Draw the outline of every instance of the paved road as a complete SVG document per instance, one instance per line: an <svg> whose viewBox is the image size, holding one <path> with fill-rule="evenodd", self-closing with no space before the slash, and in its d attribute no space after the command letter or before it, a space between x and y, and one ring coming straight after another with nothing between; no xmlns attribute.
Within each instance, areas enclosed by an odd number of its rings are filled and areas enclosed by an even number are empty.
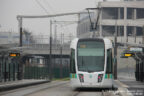
<svg viewBox="0 0 144 96"><path fill-rule="evenodd" d="M0 96L102 96L102 90L90 89L78 90L74 90L70 87L69 82L70 81L54 81L54 82L42 84L29 87L22 88L15 90L5 92L1 93L0 92Z"/></svg>

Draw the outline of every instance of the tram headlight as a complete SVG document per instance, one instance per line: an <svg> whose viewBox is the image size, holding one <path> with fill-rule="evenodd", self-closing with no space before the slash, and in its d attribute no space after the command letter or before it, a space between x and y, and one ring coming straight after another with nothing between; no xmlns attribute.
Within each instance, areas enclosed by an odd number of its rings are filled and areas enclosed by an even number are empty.
<svg viewBox="0 0 144 96"><path fill-rule="evenodd" d="M84 82L84 75L83 74L79 74L79 78L80 82Z"/></svg>
<svg viewBox="0 0 144 96"><path fill-rule="evenodd" d="M103 74L99 74L98 77L98 82L102 82Z"/></svg>

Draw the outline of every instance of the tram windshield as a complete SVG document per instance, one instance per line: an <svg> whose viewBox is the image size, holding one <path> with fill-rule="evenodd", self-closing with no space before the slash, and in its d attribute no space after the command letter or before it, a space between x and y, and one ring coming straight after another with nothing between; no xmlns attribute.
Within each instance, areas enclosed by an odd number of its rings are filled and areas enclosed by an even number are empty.
<svg viewBox="0 0 144 96"><path fill-rule="evenodd" d="M77 52L78 56L77 58L78 70L81 71L90 72L94 72L103 71L104 69L104 42L99 40L99 41L94 40L90 40L88 41L79 41L78 44L78 54Z"/></svg>

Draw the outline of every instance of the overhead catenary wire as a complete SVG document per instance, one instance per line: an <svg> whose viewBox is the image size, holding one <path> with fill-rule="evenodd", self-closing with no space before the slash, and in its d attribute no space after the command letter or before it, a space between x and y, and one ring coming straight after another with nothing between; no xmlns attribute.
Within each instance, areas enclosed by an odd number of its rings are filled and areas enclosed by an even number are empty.
<svg viewBox="0 0 144 96"><path fill-rule="evenodd" d="M51 14L49 13L51 12L48 12L46 8L39 2L41 1L35 0L38 5L44 10L47 15ZM55 20L53 16L52 18L54 20Z"/></svg>
<svg viewBox="0 0 144 96"><path fill-rule="evenodd" d="M45 13L49 14L49 13L45 7L37 0L35 0L38 5L45 11Z"/></svg>
<svg viewBox="0 0 144 96"><path fill-rule="evenodd" d="M49 7L52 11L53 13L57 13L56 12L47 0L44 0L44 1Z"/></svg>
<svg viewBox="0 0 144 96"><path fill-rule="evenodd" d="M56 13L56 12L47 0L44 0L46 4L49 6L50 9L52 10L53 13ZM64 34L65 32L69 32L69 27L67 27L66 28L64 27L62 28L63 31L65 31ZM65 25L64 26L67 26L67 25L69 26L69 25L71 25L71 24L65 24L65 22L67 22L67 21L64 21L64 23ZM69 23L70 21L68 21ZM61 26L63 25L61 24ZM67 29L68 31L66 31ZM58 22L58 21L55 21ZM72 21L73 22L73 21ZM72 23L73 24L73 23Z"/></svg>
<svg viewBox="0 0 144 96"><path fill-rule="evenodd" d="M45 7L37 0L35 0L40 7L48 14L49 14L49 13ZM53 10L53 8L52 7L47 0L44 0L47 5ZM64 31L67 32L65 31L66 29L62 27L63 33ZM51 18L55 21L56 21L53 17ZM54 12L55 11L53 11L53 12ZM61 25L62 25L62 24L61 23Z"/></svg>
<svg viewBox="0 0 144 96"><path fill-rule="evenodd" d="M49 13L45 7L37 0L36 1L41 8L48 14L49 14ZM63 33L67 32L64 26L64 25L71 25L69 24L65 24L67 23L63 22L64 24L59 24L62 26L63 25L63 27L60 29L63 30ZM52 10L53 10L53 9L47 1L45 0L45 1ZM54 21L56 20L52 18ZM68 20L68 22L69 22L69 21ZM72 21L71 22L72 24ZM74 21L73 20L73 22L74 22Z"/></svg>

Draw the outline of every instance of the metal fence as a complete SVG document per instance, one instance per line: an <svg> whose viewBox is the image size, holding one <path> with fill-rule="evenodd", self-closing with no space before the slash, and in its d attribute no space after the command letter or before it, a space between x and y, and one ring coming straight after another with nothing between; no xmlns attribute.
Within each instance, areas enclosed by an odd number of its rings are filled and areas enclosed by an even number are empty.
<svg viewBox="0 0 144 96"><path fill-rule="evenodd" d="M33 36L33 42L27 41L29 42L22 44L28 49L26 50L30 50L30 48L33 52L34 53L34 49L35 50L39 53L38 54L27 54L30 56L26 56L24 68L24 78L27 79L49 79L50 75L52 75L52 78L62 78L69 77L69 54L65 54L68 53L70 53L70 40L73 38L61 37L62 38L57 37L57 41L56 39L52 39L52 57L51 68L52 74L49 73L50 68L49 70L50 65L49 63L50 59L50 55L49 53L50 51L49 36L45 35L47 36L39 35L41 36ZM45 54L43 54L43 53L45 49ZM31 39L26 39L29 40Z"/></svg>
<svg viewBox="0 0 144 96"><path fill-rule="evenodd" d="M22 78L22 74L23 70L21 62L21 57L11 57L9 56L9 52L5 52L7 51L3 52L0 52L0 82L5 82L10 81L21 80Z"/></svg>
<svg viewBox="0 0 144 96"><path fill-rule="evenodd" d="M52 76L52 78L64 78L69 76L69 57L66 57L66 56L62 58L60 58L57 56L53 56L52 61L52 68L51 66L52 70L51 69L52 73L53 74L50 74L49 71L49 56L27 56L25 57L24 72L24 79L50 79L50 75L53 75Z"/></svg>
<svg viewBox="0 0 144 96"><path fill-rule="evenodd" d="M21 49L19 50L22 51L21 56L17 57L10 57L9 55L9 51L4 51L3 53L0 49L0 82L15 81L15 80L30 79L49 79L51 74L53 78L62 78L69 77L69 62L70 62L69 58L69 54L65 54L64 51L69 50L70 44L70 40L72 40L72 38L65 37L61 38L57 37L57 41L56 39L52 39L52 58L51 62L52 74L49 73L50 65L49 63L50 59L50 54L37 54L25 53L25 50L31 49L34 50L38 51L45 50L50 51L49 38L49 36L34 36L30 39L31 38L25 38L25 42L23 42L23 48L25 45L25 49ZM59 53L53 53L57 51ZM14 50L17 51L17 49ZM12 50L11 50L12 52L14 51ZM9 49L10 50L11 46Z"/></svg>

